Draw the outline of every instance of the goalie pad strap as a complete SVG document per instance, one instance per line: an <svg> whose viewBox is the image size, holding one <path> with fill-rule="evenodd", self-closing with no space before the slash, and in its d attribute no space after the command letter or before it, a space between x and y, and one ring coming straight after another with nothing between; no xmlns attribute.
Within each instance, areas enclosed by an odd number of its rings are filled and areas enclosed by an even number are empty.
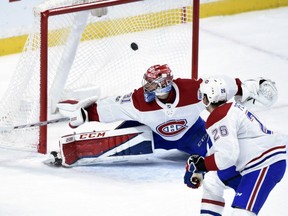
<svg viewBox="0 0 288 216"><path fill-rule="evenodd" d="M126 159L131 156L142 155L150 154L154 152L153 137L152 132L149 127L145 126L138 126L140 127L122 129L107 131L98 131L68 135L61 138L60 143L60 149L63 162L61 163L65 166L70 166L77 162L77 165L81 164L84 165L93 164L105 161L114 161Z"/></svg>

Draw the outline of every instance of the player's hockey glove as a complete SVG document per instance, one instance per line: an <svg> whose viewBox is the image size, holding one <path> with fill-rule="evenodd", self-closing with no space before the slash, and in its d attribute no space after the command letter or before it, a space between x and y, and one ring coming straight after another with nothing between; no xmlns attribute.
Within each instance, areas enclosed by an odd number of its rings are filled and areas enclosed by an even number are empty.
<svg viewBox="0 0 288 216"><path fill-rule="evenodd" d="M206 170L203 157L198 155L193 155L189 157L186 164L186 171L184 177L184 183L189 187L194 189L199 188L202 184L203 178L204 180L204 175L207 170Z"/></svg>
<svg viewBox="0 0 288 216"><path fill-rule="evenodd" d="M243 82L242 83L241 88L242 86L242 97L235 99L237 100L244 104L249 101L253 100L253 104L256 101L265 106L272 106L277 100L278 96L278 92L274 81L260 77L255 79L250 79Z"/></svg>
<svg viewBox="0 0 288 216"><path fill-rule="evenodd" d="M96 102L97 98L93 97L94 98L89 98L84 100L78 101L73 100L69 100L63 101L57 104L57 108L59 109L59 113L66 117L70 118L69 126L72 128L76 128L89 120L88 117L88 113L85 108Z"/></svg>

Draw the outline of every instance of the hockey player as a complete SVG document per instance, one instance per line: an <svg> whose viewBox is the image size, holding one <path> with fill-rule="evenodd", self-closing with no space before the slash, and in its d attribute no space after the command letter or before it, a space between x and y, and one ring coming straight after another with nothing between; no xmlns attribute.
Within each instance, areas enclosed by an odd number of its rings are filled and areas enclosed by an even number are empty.
<svg viewBox="0 0 288 216"><path fill-rule="evenodd" d="M232 205L234 208L232 216L256 216L265 202L271 191L282 178L286 169L286 146L280 136L267 129L255 115L238 102L227 102L228 99L227 84L225 80L220 78L210 78L203 81L200 85L199 97L210 114L206 122L206 128L208 133L211 138L213 145L206 157L195 155L190 156L186 165L186 172L184 178L184 182L188 185L193 184L195 176L200 175L204 172L207 172L203 184L203 199L211 194L223 194L224 184L220 182L216 172L208 172L213 171L223 170L235 165L236 170L240 172L240 176L235 176L230 186L235 189L235 196ZM216 208L213 210L209 209L209 203L202 204L201 215L220 215ZM221 200L217 202L221 204Z"/></svg>

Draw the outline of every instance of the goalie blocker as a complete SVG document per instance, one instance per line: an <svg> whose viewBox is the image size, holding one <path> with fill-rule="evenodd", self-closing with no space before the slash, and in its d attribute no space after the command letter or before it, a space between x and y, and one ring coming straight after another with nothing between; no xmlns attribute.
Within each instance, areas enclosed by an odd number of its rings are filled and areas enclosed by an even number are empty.
<svg viewBox="0 0 288 216"><path fill-rule="evenodd" d="M154 152L153 134L150 128L146 126L137 126L137 127L103 131L96 131L84 133L77 133L61 137L59 144L60 144L60 152L62 160L62 166L68 167L80 165L88 165L111 162L113 163L118 162L126 162L131 159L146 159L148 155Z"/></svg>

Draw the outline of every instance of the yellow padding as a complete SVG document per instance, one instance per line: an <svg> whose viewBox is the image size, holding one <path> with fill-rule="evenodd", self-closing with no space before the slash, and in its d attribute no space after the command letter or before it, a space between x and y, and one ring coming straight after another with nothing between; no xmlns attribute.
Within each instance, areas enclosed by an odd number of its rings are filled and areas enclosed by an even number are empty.
<svg viewBox="0 0 288 216"><path fill-rule="evenodd" d="M97 39L130 33L139 32L162 27L175 25L180 24L184 21L182 21L183 9L172 9L168 10L159 12L136 16L105 21L93 23L88 24L85 28L80 41L83 41ZM49 40L49 47L60 45L63 41L65 42L70 32L71 28L64 28L50 31L48 36ZM192 22L192 12L191 14L192 7L187 7L186 14L186 18L185 22ZM59 35L61 35L62 39L58 40ZM145 25L145 23L149 23L149 25ZM144 25L140 24L144 22ZM120 25L123 28L119 28Z"/></svg>
<svg viewBox="0 0 288 216"><path fill-rule="evenodd" d="M182 17L183 9L171 9L173 10L168 10L160 12L137 16L125 18L121 19L89 24L84 31L83 35L81 40L94 39L98 39L106 37L113 36L130 33L137 32L145 31L146 30L169 26L180 24L182 23ZM186 13L186 18L187 18L186 22L192 22L192 7L187 7ZM92 38L90 34L89 37L84 36L87 35L89 31L86 30L93 28L94 33ZM144 22L150 25L135 25L135 24ZM118 26L122 26L124 28L119 29ZM170 17L172 19L166 19ZM110 30L113 29L113 31Z"/></svg>
<svg viewBox="0 0 288 216"><path fill-rule="evenodd" d="M211 17L211 16L230 15L245 12L275 8L283 6L288 6L288 0L221 0L219 1L202 4L200 6L200 18Z"/></svg>
<svg viewBox="0 0 288 216"><path fill-rule="evenodd" d="M22 52L23 48L28 36L26 35L20 35L22 36L17 36L8 38L0 39L0 56L12 54Z"/></svg>

